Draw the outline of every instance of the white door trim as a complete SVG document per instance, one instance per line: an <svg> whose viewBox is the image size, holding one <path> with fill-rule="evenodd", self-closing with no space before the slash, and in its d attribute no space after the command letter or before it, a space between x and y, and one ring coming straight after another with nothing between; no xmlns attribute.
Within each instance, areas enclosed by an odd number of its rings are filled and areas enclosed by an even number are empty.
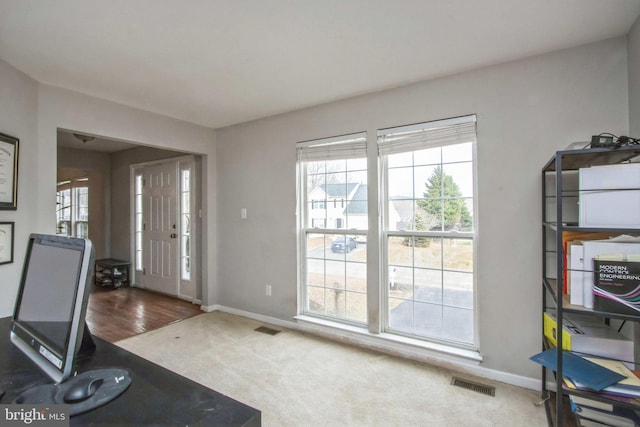
<svg viewBox="0 0 640 427"><path fill-rule="evenodd" d="M181 225L178 219L180 212L180 180L181 171L184 164L189 164L192 172L190 186L190 209L194 217L200 218L200 213L196 212L197 200L201 195L195 191L198 187L196 181L200 177L196 172L196 160L194 155L187 155L163 160L142 162L130 165L130 247L132 271L131 276L131 286L143 287L140 278L141 271L136 269L135 226L136 205L135 196L135 176L147 166L170 164L175 165L177 182L176 191L178 209L176 222L178 227L176 232L180 237ZM177 272L176 279L175 296L196 303L202 302L197 296L200 289L198 266L197 261L199 257L197 240L198 236L197 221L192 221L191 228L190 251L192 263L191 270L192 295L186 295L182 292L180 264L181 250L177 250L174 262Z"/></svg>

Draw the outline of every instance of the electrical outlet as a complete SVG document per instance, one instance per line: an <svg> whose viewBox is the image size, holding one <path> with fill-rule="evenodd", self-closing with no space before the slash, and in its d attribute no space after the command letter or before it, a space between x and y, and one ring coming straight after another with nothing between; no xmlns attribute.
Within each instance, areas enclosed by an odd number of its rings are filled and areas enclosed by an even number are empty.
<svg viewBox="0 0 640 427"><path fill-rule="evenodd" d="M272 289L271 285L266 285L266 294L267 296L271 296L272 294Z"/></svg>

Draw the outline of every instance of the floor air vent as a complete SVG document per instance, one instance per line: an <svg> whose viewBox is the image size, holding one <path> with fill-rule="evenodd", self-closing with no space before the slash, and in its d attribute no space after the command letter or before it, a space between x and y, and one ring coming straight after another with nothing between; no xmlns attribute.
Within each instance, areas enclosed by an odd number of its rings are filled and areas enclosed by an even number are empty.
<svg viewBox="0 0 640 427"><path fill-rule="evenodd" d="M279 333L280 333L280 331L268 327L262 326L261 326L257 328L256 327L255 331L263 333L270 335L275 335Z"/></svg>
<svg viewBox="0 0 640 427"><path fill-rule="evenodd" d="M489 386L482 384L470 381L455 377L452 377L451 383L452 385L460 387L491 396L495 396L495 387Z"/></svg>

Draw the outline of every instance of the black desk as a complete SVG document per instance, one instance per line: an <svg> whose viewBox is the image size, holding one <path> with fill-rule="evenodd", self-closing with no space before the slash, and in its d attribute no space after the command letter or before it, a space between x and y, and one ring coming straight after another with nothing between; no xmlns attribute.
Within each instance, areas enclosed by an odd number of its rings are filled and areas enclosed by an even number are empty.
<svg viewBox="0 0 640 427"><path fill-rule="evenodd" d="M124 393L111 402L92 411L72 417L69 424L80 426L88 425L177 426L261 426L261 412L179 375L103 340L93 336L96 346L95 354L78 364L79 372L93 369L108 368L123 368L128 370L133 381ZM1 318L0 323L0 386L6 393L0 403L7 404L25 390L31 387L52 382L44 374L11 343L9 338L11 318Z"/></svg>

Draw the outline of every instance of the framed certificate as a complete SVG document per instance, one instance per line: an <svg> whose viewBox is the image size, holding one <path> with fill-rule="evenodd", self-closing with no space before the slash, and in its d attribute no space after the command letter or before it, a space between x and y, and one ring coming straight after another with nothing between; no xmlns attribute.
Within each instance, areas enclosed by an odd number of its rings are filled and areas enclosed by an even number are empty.
<svg viewBox="0 0 640 427"><path fill-rule="evenodd" d="M14 222L0 222L0 265L14 262L13 261L14 243Z"/></svg>
<svg viewBox="0 0 640 427"><path fill-rule="evenodd" d="M0 133L0 210L17 210L17 191L18 169L18 157L19 139Z"/></svg>

